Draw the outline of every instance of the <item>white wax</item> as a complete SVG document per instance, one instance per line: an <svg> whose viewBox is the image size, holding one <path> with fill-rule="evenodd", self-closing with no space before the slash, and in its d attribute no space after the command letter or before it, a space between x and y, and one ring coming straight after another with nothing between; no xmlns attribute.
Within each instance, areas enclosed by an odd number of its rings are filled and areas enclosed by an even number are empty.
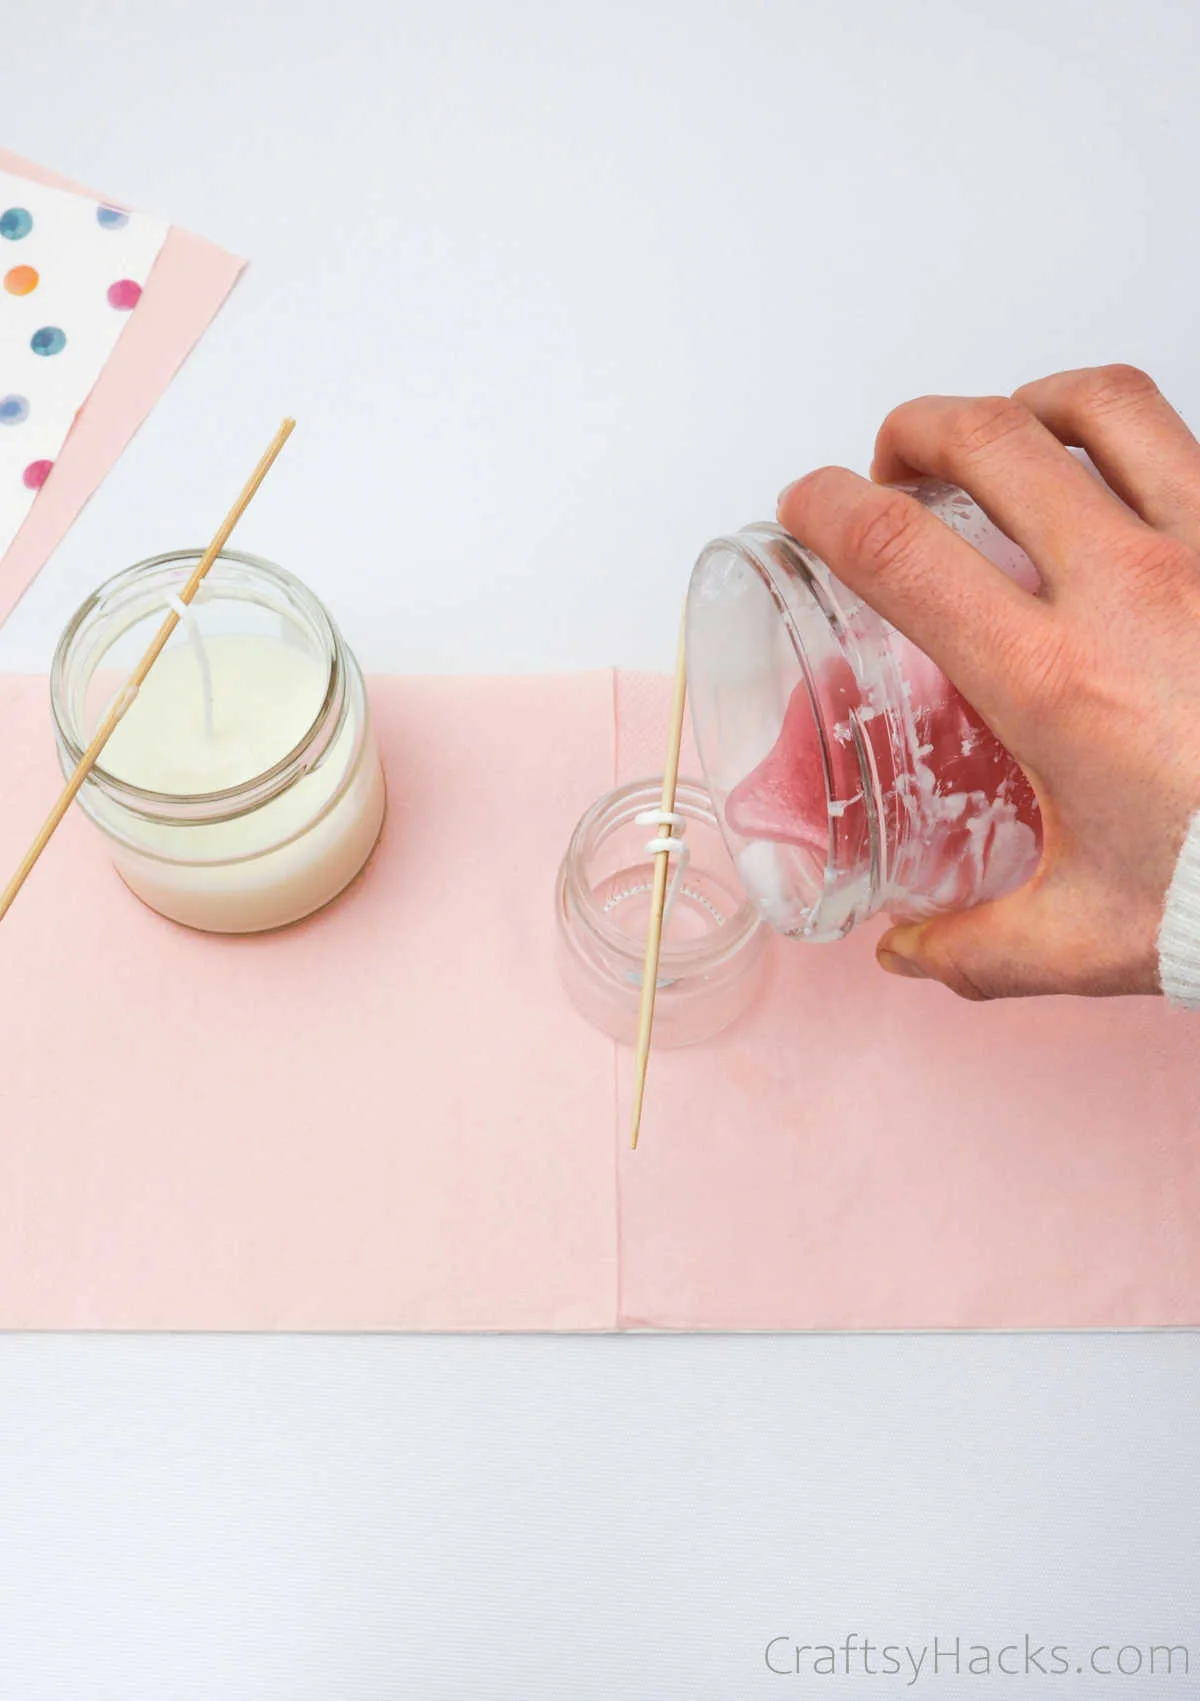
<svg viewBox="0 0 1200 1701"><path fill-rule="evenodd" d="M201 824L146 820L97 791L88 796L91 811L113 838L114 862L128 885L153 908L187 925L212 931L246 932L281 926L323 906L357 875L376 841L384 813L384 782L356 669L345 723L314 769L267 803L228 820ZM217 634L204 641L212 682L212 732L206 726L203 674L192 641L177 641L161 656L106 746L101 762L106 773L139 787L177 797L228 789L255 779L289 754L311 728L324 701L328 675L317 657L280 639L248 634Z"/></svg>
<svg viewBox="0 0 1200 1701"><path fill-rule="evenodd" d="M195 642L176 639L155 664L136 698L105 747L102 763L107 772L143 788L178 795L217 791L245 783L265 772L294 748L314 723L326 690L327 672L313 653L282 641L248 634L218 634L202 640L211 673L213 729L210 737L205 724L204 677Z"/></svg>

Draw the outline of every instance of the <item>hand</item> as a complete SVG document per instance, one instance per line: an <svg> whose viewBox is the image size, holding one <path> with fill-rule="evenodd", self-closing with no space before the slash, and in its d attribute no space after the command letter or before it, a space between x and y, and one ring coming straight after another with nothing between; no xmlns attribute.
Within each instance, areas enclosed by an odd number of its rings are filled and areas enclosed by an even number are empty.
<svg viewBox="0 0 1200 1701"><path fill-rule="evenodd" d="M1030 883L1000 901L888 932L878 946L879 962L894 973L931 977L971 999L1038 993L1111 994L1158 991L1156 940L1168 884L1190 817L1200 806L1200 445L1147 376L1127 366L1065 372L1022 387L1012 398L922 398L895 409L879 431L871 483L841 468L822 468L787 488L779 502L779 522L826 561L838 576L933 658L1027 771L1038 795L1045 827L1042 860ZM1037 598L1020 589L908 495L887 485L925 474L964 487L1038 565L1044 590ZM1064 445L1084 447L1110 489L1098 482Z"/></svg>

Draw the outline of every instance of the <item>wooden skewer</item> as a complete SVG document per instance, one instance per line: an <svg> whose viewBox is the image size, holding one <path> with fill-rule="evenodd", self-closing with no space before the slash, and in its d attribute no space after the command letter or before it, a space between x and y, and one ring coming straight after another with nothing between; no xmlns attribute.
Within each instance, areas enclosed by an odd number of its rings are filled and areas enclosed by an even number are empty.
<svg viewBox="0 0 1200 1701"><path fill-rule="evenodd" d="M179 614L173 610L165 618L156 635L108 711L42 827L0 898L0 921L5 917L13 902L87 778L116 727L133 702L141 686L179 623ZM180 593L180 603L190 604L205 576L224 547L235 526L259 488L295 426L295 419L287 418L280 427Z"/></svg>
<svg viewBox="0 0 1200 1701"><path fill-rule="evenodd" d="M644 964L637 1044L631 1129L631 1148L637 1149L645 1092L646 1075L650 1051L671 852L667 850L656 851L649 927ZM680 627L660 809L664 814L674 812L686 697L686 604ZM674 837L674 829L667 825L664 836Z"/></svg>

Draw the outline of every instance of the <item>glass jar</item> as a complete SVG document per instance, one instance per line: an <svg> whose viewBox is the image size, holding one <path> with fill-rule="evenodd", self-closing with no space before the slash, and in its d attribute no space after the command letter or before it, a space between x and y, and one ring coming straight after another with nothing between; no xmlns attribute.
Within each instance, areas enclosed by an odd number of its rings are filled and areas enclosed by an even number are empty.
<svg viewBox="0 0 1200 1701"><path fill-rule="evenodd" d="M662 780L644 780L621 787L598 800L576 825L560 868L557 886L558 953L561 977L573 1004L588 1021L624 1044L636 1040L655 859L646 847L662 830L637 818L658 811ZM689 854L664 923L655 1010L654 1039L656 1047L679 1047L709 1039L729 1026L748 1006L761 981L768 934L740 889L707 792L697 782L680 780L674 805Z"/></svg>
<svg viewBox="0 0 1200 1701"><path fill-rule="evenodd" d="M835 577L822 561L776 525L758 524L708 544L694 568L689 591L687 629L690 706L702 765L731 856L758 913L783 934L815 940L834 940L877 911L913 920L998 897L1025 881L1038 865L1041 822L1033 789L1021 768L933 662ZM961 490L932 480L903 488L1032 593L1039 583L1031 562Z"/></svg>
<svg viewBox="0 0 1200 1701"><path fill-rule="evenodd" d="M158 912L190 927L217 932L257 932L291 923L325 905L359 873L377 840L385 810L385 786L360 669L322 603L290 574L255 556L226 551L213 564L194 601L114 732L78 796L81 806L105 836L118 874L138 897ZM198 562L198 551L178 551L138 563L102 585L76 612L59 641L52 666L51 701L61 766L67 776Z"/></svg>

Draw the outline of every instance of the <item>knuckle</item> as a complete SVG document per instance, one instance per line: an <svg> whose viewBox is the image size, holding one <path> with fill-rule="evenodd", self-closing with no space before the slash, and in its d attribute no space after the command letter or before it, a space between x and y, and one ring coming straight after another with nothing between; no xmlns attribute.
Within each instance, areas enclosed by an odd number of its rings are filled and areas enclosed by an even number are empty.
<svg viewBox="0 0 1200 1701"><path fill-rule="evenodd" d="M846 527L846 544L855 557L882 571L893 572L910 567L917 560L925 513L905 492L880 490L860 501L848 517Z"/></svg>
<svg viewBox="0 0 1200 1701"><path fill-rule="evenodd" d="M824 466L808 472L788 487L781 500L781 515L799 533L804 531L808 522L822 513L835 512L844 502L846 480L849 476L844 469L834 466Z"/></svg>
<svg viewBox="0 0 1200 1701"><path fill-rule="evenodd" d="M920 419L937 402L937 398L931 395L909 399L893 407L884 418L877 434L876 444L888 443L907 434L908 428Z"/></svg>
<svg viewBox="0 0 1200 1701"><path fill-rule="evenodd" d="M941 976L944 985L960 999L972 1002L989 1002L1000 994L989 987L977 971L972 971L956 960L954 953L950 953Z"/></svg>
<svg viewBox="0 0 1200 1701"><path fill-rule="evenodd" d="M832 500L841 489L847 476L845 469L834 465L824 465L807 472L792 488L792 495L817 500Z"/></svg>
<svg viewBox="0 0 1200 1701"><path fill-rule="evenodd" d="M1120 568L1122 583L1126 588L1132 586L1144 593L1158 591L1178 592L1186 600L1194 585L1197 566L1196 556L1186 543L1167 534L1133 529L1114 548L1115 564Z"/></svg>
<svg viewBox="0 0 1200 1701"><path fill-rule="evenodd" d="M935 923L928 936L921 962L926 974L961 999L977 1002L989 1001L1000 993L993 974L989 973L989 952L977 949L978 913L967 910L945 920L940 926Z"/></svg>
<svg viewBox="0 0 1200 1701"><path fill-rule="evenodd" d="M1111 413L1135 410L1157 399L1159 394L1156 384L1143 370L1131 365L1118 363L1094 368L1081 374L1078 384L1077 405L1084 416L1099 417Z"/></svg>
<svg viewBox="0 0 1200 1701"><path fill-rule="evenodd" d="M971 399L958 408L947 424L951 448L967 461L986 454L1009 438L1026 430L1034 420L1031 411L1020 402L1010 397L996 396Z"/></svg>

